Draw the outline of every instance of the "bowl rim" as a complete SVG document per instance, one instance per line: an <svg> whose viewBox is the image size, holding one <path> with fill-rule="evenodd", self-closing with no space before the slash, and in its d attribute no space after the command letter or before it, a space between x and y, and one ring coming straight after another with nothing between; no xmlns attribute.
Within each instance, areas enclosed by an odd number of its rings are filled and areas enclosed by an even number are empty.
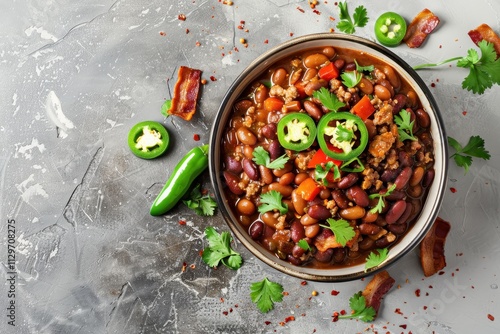
<svg viewBox="0 0 500 334"><path fill-rule="evenodd" d="M256 58L238 75L225 94L218 110L211 129L209 143L211 148L217 148L209 150L209 168L210 178L217 203L227 225L240 242L256 257L271 267L291 276L312 281L333 282L345 282L365 277L386 269L410 252L418 245L432 225L437 216L443 199L446 186L448 166L448 148L446 142L446 132L442 116L436 101L426 84L413 68L391 50L370 40L358 36L335 33L314 33L294 38L277 45ZM270 255L250 238L248 234L241 231L242 227L237 227L237 222L234 223L222 194L222 183L219 166L220 160L220 137L217 132L222 121L230 111L228 104L236 91L248 75L258 66L268 68L277 60L268 61L273 55L284 53L288 49L303 43L321 41L326 43L340 41L357 44L373 50L387 59L374 55L386 62L390 60L402 68L422 93L418 95L420 100L425 99L431 109L439 130L437 134L432 133L435 149L439 146L442 158L440 162L442 173L434 178L432 187L437 187L435 201L429 204L429 196L425 201L421 212L415 221L414 226L421 218L421 213L426 206L430 205L430 215L425 218L426 220L423 227L412 240L407 243L402 250L378 266L367 270L338 275L334 273L339 269L329 269L319 270L322 274L302 272L303 267L293 265Z"/></svg>

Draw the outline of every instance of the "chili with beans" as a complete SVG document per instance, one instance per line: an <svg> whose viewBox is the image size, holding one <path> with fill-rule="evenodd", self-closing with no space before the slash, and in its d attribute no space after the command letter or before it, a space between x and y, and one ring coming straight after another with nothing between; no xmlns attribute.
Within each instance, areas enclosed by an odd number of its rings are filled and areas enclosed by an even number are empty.
<svg viewBox="0 0 500 334"><path fill-rule="evenodd" d="M393 68L381 60L363 52L327 46L323 48L304 50L273 65L250 86L233 106L234 112L228 124L222 145L223 175L226 182L226 197L241 225L248 229L250 236L264 248L291 264L322 268L347 266L364 262L368 254L374 249L390 247L403 237L419 214L434 176L433 141L430 131L430 117L421 105L416 93ZM252 162L253 149L260 146L268 151L271 161L285 154L290 158L281 169L272 169ZM334 232L326 227L328 219L348 221L354 236L343 246L336 241ZM283 214L274 209L264 212L259 209L262 194L272 190L281 193L282 202L289 210ZM407 113L412 121L415 140L400 139L395 118L401 111ZM349 88L342 82L342 73L356 71L358 66L374 66L372 71L363 71L361 79L355 87ZM325 88L344 106L333 111L325 106L314 93ZM305 240L310 247L299 247L300 240ZM300 134L296 137L282 131L296 131ZM261 82L271 82L271 87L264 86Z"/></svg>

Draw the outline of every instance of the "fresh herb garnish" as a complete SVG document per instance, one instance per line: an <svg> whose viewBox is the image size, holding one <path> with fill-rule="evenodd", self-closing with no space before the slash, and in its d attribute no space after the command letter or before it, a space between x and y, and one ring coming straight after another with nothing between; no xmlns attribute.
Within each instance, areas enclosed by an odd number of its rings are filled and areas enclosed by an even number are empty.
<svg viewBox="0 0 500 334"><path fill-rule="evenodd" d="M380 213L382 212L384 207L385 207L384 197L389 196L395 189L397 184L393 184L392 186L388 188L386 192L382 194L378 193L376 193L369 195L369 198L372 199L378 198L378 201L375 207L374 207L369 211L372 213L376 213L374 212Z"/></svg>
<svg viewBox="0 0 500 334"><path fill-rule="evenodd" d="M259 146L254 149L253 153L253 159L252 159L256 164L265 166L266 167L270 169L280 169L284 167L289 158L285 153L281 156L272 161L271 161L269 153L263 148L263 147Z"/></svg>
<svg viewBox="0 0 500 334"><path fill-rule="evenodd" d="M346 125L340 124L337 126L336 135L336 140L340 142L349 142L349 143L353 140L354 136L354 131L351 129L353 128L349 129L345 126Z"/></svg>
<svg viewBox="0 0 500 334"><path fill-rule="evenodd" d="M211 267L217 267L221 263L231 269L235 270L241 267L242 261L240 254L234 251L231 247L232 238L229 232L223 232L220 234L212 227L207 227L205 230L206 239L208 240L209 246L204 249L202 255L202 260Z"/></svg>
<svg viewBox="0 0 500 334"><path fill-rule="evenodd" d="M355 172L355 173L359 172L363 172L365 168L363 164L359 158L357 157L355 157L348 161L346 161L340 166L340 170L348 172ZM353 162L357 162L357 164L358 166L349 167Z"/></svg>
<svg viewBox="0 0 500 334"><path fill-rule="evenodd" d="M189 199L183 201L183 203L191 209L195 211L198 215L207 216L213 216L214 214L215 208L217 208L217 204L215 200L210 196L208 194L204 195L201 192L201 185L199 184L193 188L189 195Z"/></svg>
<svg viewBox="0 0 500 334"><path fill-rule="evenodd" d="M478 42L478 46L481 52L481 58L476 50L472 48L468 50L467 56L450 58L437 63L431 63L418 65L413 68L416 70L431 67L439 66L450 62L457 61L457 66L470 69L468 76L462 81L462 88L473 92L474 93L483 94L486 89L491 88L493 84L500 84L500 58L497 59L497 55L493 44L484 40Z"/></svg>
<svg viewBox="0 0 500 334"><path fill-rule="evenodd" d="M394 116L394 120L398 127L398 131L399 137L401 141L408 140L417 141L417 139L413 134L413 126L415 121L411 121L411 117L410 112L404 109L399 112L399 114Z"/></svg>
<svg viewBox="0 0 500 334"><path fill-rule="evenodd" d="M305 239L302 239L298 241L297 245L304 250L307 251L311 250L311 248L309 244Z"/></svg>
<svg viewBox="0 0 500 334"><path fill-rule="evenodd" d="M349 223L349 222L343 219L336 220L332 218L328 218L326 221L329 225L320 224L320 226L330 229L335 235L335 240L341 244L343 248L356 234L353 227Z"/></svg>
<svg viewBox="0 0 500 334"><path fill-rule="evenodd" d="M252 283L250 287L251 292L250 294L252 302L256 303L258 308L261 312L266 313L273 309L275 302L281 302L283 298L283 288L281 284L277 283L271 281L265 278L261 281Z"/></svg>
<svg viewBox="0 0 500 334"><path fill-rule="evenodd" d="M264 193L260 195L260 205L258 206L258 210L261 214L269 211L278 210L282 215L287 213L288 209L287 205L282 202L282 194L275 190L271 190L271 191Z"/></svg>
<svg viewBox="0 0 500 334"><path fill-rule="evenodd" d="M366 271L371 268L375 267L379 265L386 260L388 256L388 252L389 252L387 248L383 248L381 249L377 249L374 251L370 252L366 259L365 266L365 271Z"/></svg>
<svg viewBox="0 0 500 334"><path fill-rule="evenodd" d="M341 31L345 33L352 34L355 32L355 27L364 27L367 23L369 19L367 15L367 11L365 7L361 5L355 8L352 20L348 11L347 2L338 2L339 11L339 15L340 21L337 25L337 28Z"/></svg>
<svg viewBox="0 0 500 334"><path fill-rule="evenodd" d="M362 73L361 73L356 70L352 71L346 71L341 74L341 78L343 79L343 84L349 88L353 88L354 87L361 81L362 77Z"/></svg>
<svg viewBox="0 0 500 334"><path fill-rule="evenodd" d="M354 61L356 65L356 70L361 73L362 72L370 72L374 70L374 65L370 65L364 66L359 65L355 59Z"/></svg>
<svg viewBox="0 0 500 334"><path fill-rule="evenodd" d="M168 111L171 107L172 103L172 100L166 100L163 104L161 108L161 112L165 117L169 117L171 115L168 112Z"/></svg>
<svg viewBox="0 0 500 334"><path fill-rule="evenodd" d="M370 322L375 318L376 314L375 309L371 306L367 306L365 298L360 291L351 297L349 301L349 304L352 311L350 314L338 315L338 319L348 319L352 318L361 320L365 322Z"/></svg>
<svg viewBox="0 0 500 334"><path fill-rule="evenodd" d="M321 181L324 185L328 185L328 182L327 177L332 168L334 169L334 178L335 180L341 177L339 169L337 165L335 165L333 161L328 161L324 166L321 164L317 164L315 168L315 172L314 177L316 181Z"/></svg>
<svg viewBox="0 0 500 334"><path fill-rule="evenodd" d="M449 145L453 147L456 152L451 156L454 160L457 166L465 168L465 174L468 172L469 168L472 163L472 157L480 158L486 160L490 160L490 155L488 151L484 148L484 139L479 136L471 136L468 142L464 148L458 142L458 141L451 137L448 137L448 141Z"/></svg>
<svg viewBox="0 0 500 334"><path fill-rule="evenodd" d="M338 99L336 95L330 92L327 88L323 87L322 87L318 90L314 91L313 96L313 97L317 99L327 108L331 111L335 112L342 107L346 105Z"/></svg>

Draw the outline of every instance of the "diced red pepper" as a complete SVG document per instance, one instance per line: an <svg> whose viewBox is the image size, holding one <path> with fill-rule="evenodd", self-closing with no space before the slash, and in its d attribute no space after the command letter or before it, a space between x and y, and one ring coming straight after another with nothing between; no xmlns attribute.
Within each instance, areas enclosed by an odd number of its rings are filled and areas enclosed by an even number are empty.
<svg viewBox="0 0 500 334"><path fill-rule="evenodd" d="M451 227L449 223L438 217L431 228L427 233L420 245L420 257L422 268L426 277L430 276L443 269L446 265L444 250L444 247L447 235Z"/></svg>
<svg viewBox="0 0 500 334"><path fill-rule="evenodd" d="M339 75L339 71L335 65L333 64L335 63L330 62L330 63L322 67L318 72L318 74L320 78L328 81L332 79L337 78Z"/></svg>
<svg viewBox="0 0 500 334"><path fill-rule="evenodd" d="M340 167L343 162L339 160L334 159L326 155L323 150L319 148L308 163L307 168L308 168L312 169L316 167L316 165L325 163L325 164L330 161L335 162L333 163L339 167ZM338 151L338 153L342 152L342 150L337 148L332 145L331 148L332 151Z"/></svg>
<svg viewBox="0 0 500 334"><path fill-rule="evenodd" d="M495 50L497 54L497 59L500 55L500 38L490 26L486 24L481 24L476 28L469 31L468 34L472 41L477 45L480 41L484 40L494 45Z"/></svg>
<svg viewBox="0 0 500 334"><path fill-rule="evenodd" d="M352 112L358 116L363 120L365 120L375 111L375 107L371 104L370 97L369 99L368 95L364 95L352 108Z"/></svg>
<svg viewBox="0 0 500 334"><path fill-rule="evenodd" d="M305 91L305 87L304 83L300 82L299 82L294 85L296 87L298 94L298 99L303 99L307 97L307 95Z"/></svg>
<svg viewBox="0 0 500 334"><path fill-rule="evenodd" d="M267 112L277 111L281 111L282 108L284 104L283 100L279 99L281 98L274 97L270 97L266 99L265 99L263 104L264 110L269 111Z"/></svg>
<svg viewBox="0 0 500 334"><path fill-rule="evenodd" d="M296 191L303 199L307 201L311 201L318 195L321 190L321 188L316 181L311 178L308 178L303 181L300 184L297 188Z"/></svg>

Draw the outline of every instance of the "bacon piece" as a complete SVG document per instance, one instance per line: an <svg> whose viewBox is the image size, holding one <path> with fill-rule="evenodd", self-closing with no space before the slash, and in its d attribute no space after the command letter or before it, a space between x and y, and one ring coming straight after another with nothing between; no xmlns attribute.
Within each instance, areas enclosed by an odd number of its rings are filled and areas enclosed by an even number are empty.
<svg viewBox="0 0 500 334"><path fill-rule="evenodd" d="M403 40L410 48L416 48L420 47L430 33L436 28L440 21L441 20L428 9L426 8L418 14L414 18L407 28L407 31Z"/></svg>
<svg viewBox="0 0 500 334"><path fill-rule="evenodd" d="M448 222L438 217L431 228L427 233L420 245L420 259L423 270L426 277L430 276L443 269L446 265L444 250L444 248L446 237L451 227Z"/></svg>
<svg viewBox="0 0 500 334"><path fill-rule="evenodd" d="M178 73L178 78L174 88L174 92L170 109L168 110L168 114L178 116L188 121L190 120L196 111L196 107L198 96L200 83L201 71L196 69L188 68L190 67L180 66Z"/></svg>
<svg viewBox="0 0 500 334"><path fill-rule="evenodd" d="M496 58L500 57L500 38L495 32L489 25L483 23L476 28L469 31L468 34L472 41L477 45L480 41L484 40L493 44L498 57Z"/></svg>
<svg viewBox="0 0 500 334"><path fill-rule="evenodd" d="M367 285L362 293L365 298L367 307L372 306L377 314L380 307L382 298L384 297L387 292L391 289L395 282L395 280L391 277L387 271L383 271L374 275L372 279Z"/></svg>

